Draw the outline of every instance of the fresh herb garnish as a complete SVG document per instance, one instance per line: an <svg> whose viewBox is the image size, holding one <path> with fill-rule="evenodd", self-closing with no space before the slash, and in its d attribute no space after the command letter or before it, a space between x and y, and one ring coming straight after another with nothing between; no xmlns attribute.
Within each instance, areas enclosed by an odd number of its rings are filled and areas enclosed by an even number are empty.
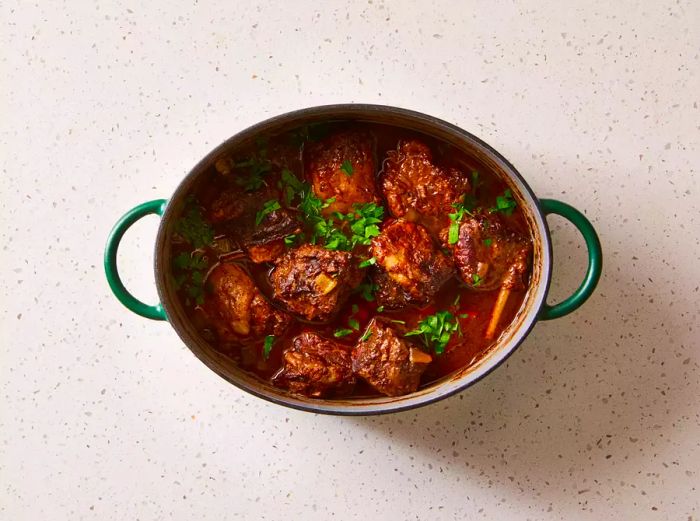
<svg viewBox="0 0 700 521"><path fill-rule="evenodd" d="M370 328L368 327L360 338L359 340L360 342L368 340L372 335L372 332Z"/></svg>
<svg viewBox="0 0 700 521"><path fill-rule="evenodd" d="M384 208L373 203L354 204L352 211L346 214L335 212L329 217L324 217L321 212L336 200L332 198L323 201L317 197L309 190L299 205L299 209L303 212L306 223L312 228L313 232L310 242L314 244L321 239L324 247L330 250L351 251L356 245L369 245L372 238L378 236L380 232L378 224L382 223Z"/></svg>
<svg viewBox="0 0 700 521"><path fill-rule="evenodd" d="M333 333L334 337L339 338L352 334L352 330L350 329L338 329Z"/></svg>
<svg viewBox="0 0 700 521"><path fill-rule="evenodd" d="M354 314L358 313L359 309L359 306L356 304L352 304L351 308L352 314Z"/></svg>
<svg viewBox="0 0 700 521"><path fill-rule="evenodd" d="M491 246L492 242L492 239L490 238L486 238L483 240L483 244L488 247Z"/></svg>
<svg viewBox="0 0 700 521"><path fill-rule="evenodd" d="M207 262L205 257L199 252L190 253L182 252L176 256L173 260L174 265L178 268L181 269L203 270L207 268Z"/></svg>
<svg viewBox="0 0 700 521"><path fill-rule="evenodd" d="M247 160L236 163L235 166L238 168L249 169L248 174L244 176L237 176L234 181L247 192L255 191L262 187L265 183L265 177L271 170L271 164L267 159L256 157L254 157Z"/></svg>
<svg viewBox="0 0 700 521"><path fill-rule="evenodd" d="M361 294L362 298L368 302L371 302L375 300L374 292L377 288L376 285L369 282L363 282L358 286L358 290Z"/></svg>
<svg viewBox="0 0 700 521"><path fill-rule="evenodd" d="M371 258L365 260L361 262L358 266L360 268L365 268L376 264L376 262L377 262L375 257L371 257Z"/></svg>
<svg viewBox="0 0 700 521"><path fill-rule="evenodd" d="M196 251L191 253L183 252L173 258L173 263L174 267L181 271L175 275L174 280L177 289L184 289L187 305L191 305L191 298L198 305L204 304L204 292L203 283L208 263L207 258L200 252Z"/></svg>
<svg viewBox="0 0 700 521"><path fill-rule="evenodd" d="M269 335L265 337L263 348L263 355L266 360L268 359L272 349L274 343L276 339L277 338L273 335Z"/></svg>
<svg viewBox="0 0 700 521"><path fill-rule="evenodd" d="M302 199L305 193L310 192L310 185L298 179L291 170L284 168L281 174L281 179L278 186L282 191L284 195L284 201L286 206L291 206L293 201L295 198Z"/></svg>
<svg viewBox="0 0 700 521"><path fill-rule="evenodd" d="M179 235L183 239L193 246L194 249L199 249L209 245L214 239L214 232L210 225L204 220L200 208L195 204L194 199L190 199L188 208L182 216L175 222L175 233Z"/></svg>
<svg viewBox="0 0 700 521"><path fill-rule="evenodd" d="M286 246L292 246L296 244L298 237L299 239L299 234L291 234L293 235L289 235L284 238L284 242Z"/></svg>
<svg viewBox="0 0 700 521"><path fill-rule="evenodd" d="M513 212L517 206L517 204L513 197L510 189L506 189L502 196L497 196L496 201L496 206L489 209L490 213L500 212L505 215L510 216Z"/></svg>
<svg viewBox="0 0 700 521"><path fill-rule="evenodd" d="M255 218L255 222L256 226L259 226L267 215L277 210L282 209L279 201L273 199L265 202L262 209L258 211Z"/></svg>
<svg viewBox="0 0 700 521"><path fill-rule="evenodd" d="M476 191L477 188L483 184L480 178L480 175L478 171L474 170L471 173L471 178L472 184L471 188L472 192Z"/></svg>
<svg viewBox="0 0 700 521"><path fill-rule="evenodd" d="M472 277L473 286L476 287L480 285L482 283L483 279L482 277L475 273L474 273Z"/></svg>
<svg viewBox="0 0 700 521"><path fill-rule="evenodd" d="M384 310L384 306L382 305L380 306L378 306L376 310L378 314L379 313L382 313Z"/></svg>
<svg viewBox="0 0 700 521"><path fill-rule="evenodd" d="M352 164L349 160L344 160L340 167L340 170L348 176L351 177L353 174L354 170Z"/></svg>
<svg viewBox="0 0 700 521"><path fill-rule="evenodd" d="M359 323L356 319L352 318L348 319L348 325L354 330L359 330Z"/></svg>
<svg viewBox="0 0 700 521"><path fill-rule="evenodd" d="M435 314L427 317L420 321L417 328L405 334L405 336L410 336L421 335L425 346L433 349L436 354L443 354L446 346L450 340L451 336L460 329L459 322L451 312L447 311L439 311Z"/></svg>
<svg viewBox="0 0 700 521"><path fill-rule="evenodd" d="M467 209L463 203L455 203L452 205L456 212L448 214L451 221L449 228L448 235L448 243L453 244L457 243L459 236L459 229L460 223L463 218L465 214L471 214L470 210Z"/></svg>

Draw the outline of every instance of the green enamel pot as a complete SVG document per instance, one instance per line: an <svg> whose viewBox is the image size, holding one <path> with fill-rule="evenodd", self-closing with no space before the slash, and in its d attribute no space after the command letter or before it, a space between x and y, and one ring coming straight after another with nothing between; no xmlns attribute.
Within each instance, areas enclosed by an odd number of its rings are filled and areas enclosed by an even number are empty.
<svg viewBox="0 0 700 521"><path fill-rule="evenodd" d="M428 115L395 107L363 104L343 104L308 108L277 116L252 126L228 139L200 161L181 182L171 197L142 203L129 210L115 225L107 240L104 259L107 280L114 294L130 311L154 320L168 321L191 351L213 371L229 382L252 394L281 405L318 413L349 415L365 415L395 412L426 405L466 389L496 368L520 345L538 321L561 318L577 310L593 293L602 271L602 250L597 234L590 222L580 211L561 201L537 198L520 173L498 152L479 138L451 124ZM282 133L301 126L331 120L358 121L391 125L427 134L460 149L506 181L524 212L533 234L533 264L530 285L522 305L513 320L486 355L472 366L459 370L408 395L397 397L365 397L325 400L299 396L274 387L268 382L238 368L230 359L214 350L198 333L178 299L170 271L171 259L170 239L175 221L183 209L187 196L218 159L253 142L259 136ZM160 302L155 304L142 303L128 291L120 279L116 261L119 244L127 229L143 216L157 214L161 219L155 242L155 280ZM579 230L585 241L588 253L588 264L584 278L579 287L567 299L553 304L546 302L552 275L552 242L546 217L554 213L568 220Z"/></svg>

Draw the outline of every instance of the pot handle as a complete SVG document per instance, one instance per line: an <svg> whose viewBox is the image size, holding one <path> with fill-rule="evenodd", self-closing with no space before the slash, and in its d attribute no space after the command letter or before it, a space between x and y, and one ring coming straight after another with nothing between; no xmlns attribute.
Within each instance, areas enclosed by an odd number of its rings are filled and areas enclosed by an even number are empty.
<svg viewBox="0 0 700 521"><path fill-rule="evenodd" d="M104 254L104 265L106 277L112 291L118 300L131 311L146 318L157 320L168 320L160 303L153 305L145 304L134 297L125 287L118 273L117 266L117 253L119 245L124 234L134 223L146 215L155 214L162 216L167 203L164 198L143 203L133 208L121 217L109 234Z"/></svg>
<svg viewBox="0 0 700 521"><path fill-rule="evenodd" d="M573 207L561 201L549 199L541 199L540 204L545 216L549 214L555 214L563 217L572 223L578 230L585 240L588 252L588 267L583 282L573 294L561 302L550 306L545 302L540 312L539 319L548 320L564 316L576 310L589 298L595 289L601 275L603 258L601 245L597 234L590 222L582 213Z"/></svg>

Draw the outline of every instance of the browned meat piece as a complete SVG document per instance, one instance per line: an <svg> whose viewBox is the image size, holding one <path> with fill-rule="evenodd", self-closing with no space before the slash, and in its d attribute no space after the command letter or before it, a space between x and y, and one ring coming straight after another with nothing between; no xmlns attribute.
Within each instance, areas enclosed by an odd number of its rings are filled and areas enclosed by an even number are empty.
<svg viewBox="0 0 700 521"><path fill-rule="evenodd" d="M372 240L372 254L376 261L374 281L377 286L377 303L391 309L397 309L410 304L420 306L426 305L441 287L452 275L453 271L450 259L437 248L426 229L418 224L399 219L384 227L380 235Z"/></svg>
<svg viewBox="0 0 700 521"><path fill-rule="evenodd" d="M328 339L323 338L312 332L304 332L293 339L292 344L283 354L283 366L273 378L274 385L286 388L293 392L315 397L350 394L355 384L356 380L352 372L352 365L350 349L343 345Z"/></svg>
<svg viewBox="0 0 700 521"><path fill-rule="evenodd" d="M318 245L305 244L297 248L288 251L278 259L270 277L274 298L285 305L292 312L308 320L325 321L331 318L344 303L352 290L361 282L362 274L357 261L350 252L328 250Z"/></svg>
<svg viewBox="0 0 700 521"><path fill-rule="evenodd" d="M408 220L419 222L436 234L449 222L448 214L454 211L453 204L461 202L469 187L466 176L454 168L445 169L433 164L431 151L428 146L416 140L400 141L396 151L390 151L384 163L382 179L382 188L388 203L389 210L394 217L402 217Z"/></svg>
<svg viewBox="0 0 700 521"><path fill-rule="evenodd" d="M399 396L413 392L418 388L422 374L432 360L431 356L414 346L400 335L384 321L375 318L368 326L368 330L354 348L352 354L353 371L365 380L380 393L390 396Z"/></svg>
<svg viewBox="0 0 700 521"><path fill-rule="evenodd" d="M525 285L523 279L528 270L532 246L529 238L506 227L499 216L478 214L472 217L465 217L460 224L457 244L448 245L448 230L443 230L441 238L444 244L453 251L454 262L463 281L474 290L493 290L501 287L514 288L521 288Z"/></svg>
<svg viewBox="0 0 700 521"><path fill-rule="evenodd" d="M256 193L250 194L235 190L230 190L222 193L218 199L213 202L209 215L210 220L229 236L235 239L246 252L254 263L271 262L282 254L285 248L283 238L289 235L297 233L301 230L300 224L292 212L284 207L266 214L260 223L256 224L256 215L263 209L265 202L273 199L271 195L264 193Z"/></svg>
<svg viewBox="0 0 700 521"><path fill-rule="evenodd" d="M375 180L376 164L374 153L374 141L372 135L362 132L348 131L334 134L320 141L307 144L305 151L306 176L312 182L313 190L318 197L323 199L336 198L334 202L323 211L327 215L336 212L348 213L355 203L379 202Z"/></svg>
<svg viewBox="0 0 700 521"><path fill-rule="evenodd" d="M221 264L212 271L207 280L207 290L204 308L209 315L221 340L226 341L254 341L259 340L268 335L282 335L291 322L291 316L273 307L265 298L249 276L242 268L234 264Z"/></svg>

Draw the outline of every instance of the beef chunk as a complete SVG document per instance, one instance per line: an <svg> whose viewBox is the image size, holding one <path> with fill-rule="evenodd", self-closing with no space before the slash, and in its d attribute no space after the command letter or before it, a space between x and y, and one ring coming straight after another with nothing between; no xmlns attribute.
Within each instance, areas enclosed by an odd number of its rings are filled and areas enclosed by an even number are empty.
<svg viewBox="0 0 700 521"><path fill-rule="evenodd" d="M362 274L357 261L350 252L328 250L318 245L305 244L297 248L288 251L278 259L270 277L275 300L284 304L292 312L308 320L325 321L331 318L344 303L352 290L360 284Z"/></svg>
<svg viewBox="0 0 700 521"><path fill-rule="evenodd" d="M352 364L354 373L366 380L377 391L388 396L399 396L413 392L418 388L422 374L432 360L431 356L413 345L385 322L375 317L368 326L368 330L354 348L352 354Z"/></svg>
<svg viewBox="0 0 700 521"><path fill-rule="evenodd" d="M291 316L273 307L262 294L248 274L240 267L234 264L221 264L212 271L207 280L207 290L204 308L211 319L219 336L222 341L254 341L259 340L268 335L282 335L291 322Z"/></svg>
<svg viewBox="0 0 700 521"><path fill-rule="evenodd" d="M274 385L286 388L293 392L315 397L350 394L355 384L356 380L352 372L352 363L350 349L342 344L323 338L312 332L304 332L293 339L292 344L283 354L283 366L273 378Z"/></svg>
<svg viewBox="0 0 700 521"><path fill-rule="evenodd" d="M336 198L334 202L324 210L324 214L329 215L333 212L349 213L355 203L379 202L375 180L376 166L373 137L366 132L347 131L334 134L320 141L307 144L305 150L306 177L311 181L315 194L322 199Z"/></svg>
<svg viewBox="0 0 700 521"><path fill-rule="evenodd" d="M418 224L399 219L384 227L379 236L372 240L372 254L376 260L374 275L374 281L377 286L377 303L391 309L401 308L411 304L419 306L426 305L441 287L453 274L452 266L449 258L438 249L426 229Z"/></svg>
<svg viewBox="0 0 700 521"><path fill-rule="evenodd" d="M525 286L523 278L528 269L532 247L530 239L522 234L508 228L498 215L477 214L472 217L465 217L460 224L457 244L448 245L448 229L442 232L441 238L446 247L452 249L455 264L461 278L467 285L476 290L493 290L501 287L520 288Z"/></svg>
<svg viewBox="0 0 700 521"><path fill-rule="evenodd" d="M302 229L293 212L283 207L266 214L259 223L255 223L258 212L264 207L265 202L275 198L266 193L246 193L239 190L231 190L222 193L212 204L209 217L212 222L218 225L218 229L234 239L255 263L270 262L274 260L284 252L284 237L297 233Z"/></svg>
<svg viewBox="0 0 700 521"><path fill-rule="evenodd" d="M465 193L470 188L467 179L460 171L453 168L442 168L432 163L432 153L428 146L416 140L400 141L397 150L389 152L383 168L382 189L392 215L421 223L436 235L448 222L448 214L454 211L452 205L462 201Z"/></svg>

